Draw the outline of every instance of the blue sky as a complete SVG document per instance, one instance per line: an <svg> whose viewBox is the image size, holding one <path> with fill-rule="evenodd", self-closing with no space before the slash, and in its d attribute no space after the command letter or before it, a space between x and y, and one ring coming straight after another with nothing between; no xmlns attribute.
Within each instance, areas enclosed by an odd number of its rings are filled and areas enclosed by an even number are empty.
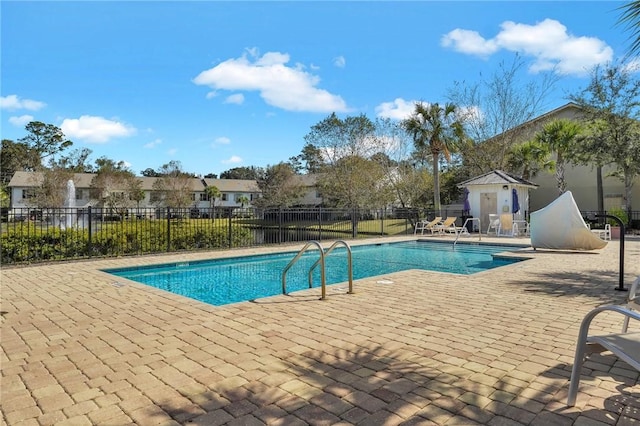
<svg viewBox="0 0 640 426"><path fill-rule="evenodd" d="M32 119L60 126L76 148L91 148L93 161L102 156L127 162L135 173L178 160L186 171L201 174L218 173L239 166L267 166L299 154L310 128L334 111L341 116L365 114L372 120L381 115L400 119L410 112L413 101L446 103L446 94L456 80L474 81L495 71L501 61L511 62L516 52L525 59L531 79L552 68L562 77L548 103L548 111L567 102L566 95L588 85L588 70L595 65L621 58L628 46L629 33L616 23L622 1L543 1L280 2L107 2L57 2L1 1L1 138L16 140L26 135L24 125Z"/></svg>

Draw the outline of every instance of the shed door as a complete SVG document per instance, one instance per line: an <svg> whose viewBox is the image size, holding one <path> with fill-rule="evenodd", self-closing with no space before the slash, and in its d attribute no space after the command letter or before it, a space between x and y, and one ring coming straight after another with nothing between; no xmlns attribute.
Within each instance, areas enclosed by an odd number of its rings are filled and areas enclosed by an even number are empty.
<svg viewBox="0 0 640 426"><path fill-rule="evenodd" d="M490 193L480 193L480 214L481 228L482 232L486 232L489 224L489 214L497 214L497 195L494 191Z"/></svg>

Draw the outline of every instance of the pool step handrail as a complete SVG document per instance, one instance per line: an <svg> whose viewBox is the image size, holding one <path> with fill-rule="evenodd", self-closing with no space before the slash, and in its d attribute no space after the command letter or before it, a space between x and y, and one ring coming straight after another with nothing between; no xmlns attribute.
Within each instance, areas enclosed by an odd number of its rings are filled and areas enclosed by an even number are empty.
<svg viewBox="0 0 640 426"><path fill-rule="evenodd" d="M331 251L341 245L345 247L347 251L347 264L349 287L348 294L353 294L353 281L352 258L352 251L350 245L346 241L342 240L337 240L324 252L324 256L329 255ZM314 270L320 262L320 259L311 266L308 274L309 282L309 288L312 288L313 277L312 276Z"/></svg>
<svg viewBox="0 0 640 426"><path fill-rule="evenodd" d="M325 269L324 250L321 245L318 241L313 240L306 243L305 245L298 253L289 263L284 269L282 275L282 293L286 295L287 294L286 287L286 274L288 271L310 247L314 246L319 249L320 257L319 261L321 265L321 279L322 291L321 300L326 299L326 290Z"/></svg>
<svg viewBox="0 0 640 426"><path fill-rule="evenodd" d="M463 230L466 230L468 222L470 221L472 222L477 220L478 222L478 227L479 233L478 231L479 240L477 241L481 241L481 227L480 218L476 218L470 217L472 218L466 218L466 219L462 227ZM456 234L456 237L453 244L455 248L455 246L460 236L463 232L461 231Z"/></svg>

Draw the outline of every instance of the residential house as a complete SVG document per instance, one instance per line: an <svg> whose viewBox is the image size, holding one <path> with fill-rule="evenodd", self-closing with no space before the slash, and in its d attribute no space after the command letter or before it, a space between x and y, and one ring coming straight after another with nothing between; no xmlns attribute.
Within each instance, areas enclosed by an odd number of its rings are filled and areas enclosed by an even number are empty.
<svg viewBox="0 0 640 426"><path fill-rule="evenodd" d="M215 207L241 207L242 195L250 202L245 206L251 206L252 202L258 197L260 192L256 181L250 180L233 180L192 178L190 184L191 198L192 202L189 207L193 209L204 209L212 206L205 191L207 186L214 185L221 191L221 197L216 202ZM18 171L13 176L8 185L10 192L10 217L23 213L20 209L36 208L30 201L35 188L39 187L42 183L43 175L39 173ZM160 196L154 186L158 178L152 177L137 177L145 196L140 202L131 204L129 210L139 216L148 217L156 217L160 208L164 207ZM99 201L91 197L91 183L95 175L88 173L75 173L72 178L75 189L75 208L84 208L99 205Z"/></svg>
<svg viewBox="0 0 640 426"><path fill-rule="evenodd" d="M585 166L565 165L565 180L567 184L567 190L571 191L578 207L583 211L598 211L596 173L595 167ZM553 120L562 119L579 120L582 116L582 111L579 105L571 102L533 119L505 133L518 132L517 140L522 142L533 139L536 132L542 130L543 126ZM544 207L559 196L554 173L542 171L534 177L530 178L531 182L538 185L538 189L531 192L529 203L532 212ZM603 185L604 209L609 210L613 208L628 208L623 203L624 185L620 179L609 175L615 168L608 166L603 168ZM633 189L631 210L640 210L640 177L637 177Z"/></svg>

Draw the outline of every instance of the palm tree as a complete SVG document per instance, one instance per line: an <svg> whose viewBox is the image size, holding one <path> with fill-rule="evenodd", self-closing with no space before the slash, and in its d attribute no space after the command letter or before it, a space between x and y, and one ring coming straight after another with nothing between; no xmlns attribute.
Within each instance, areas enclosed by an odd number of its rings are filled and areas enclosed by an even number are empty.
<svg viewBox="0 0 640 426"><path fill-rule="evenodd" d="M640 53L640 0L633 0L617 8L623 12L616 23L624 25L625 29L631 32L630 38L631 42L627 55L630 56Z"/></svg>
<svg viewBox="0 0 640 426"><path fill-rule="evenodd" d="M531 140L513 146L510 150L507 156L507 164L510 170L520 175L521 179L529 180L534 177L542 170L553 172L555 171L555 163L551 158L551 152L549 146L541 143L535 140Z"/></svg>
<svg viewBox="0 0 640 426"><path fill-rule="evenodd" d="M211 217L215 219L215 200L221 196L221 192L220 191L216 186L212 185L205 187L205 192L209 200L212 211Z"/></svg>
<svg viewBox="0 0 640 426"><path fill-rule="evenodd" d="M244 195L241 195L235 200L241 204L241 208L244 208L245 204L247 204L249 203L249 199Z"/></svg>
<svg viewBox="0 0 640 426"><path fill-rule="evenodd" d="M578 122L565 119L558 119L550 122L544 126L542 130L535 135L535 141L539 143L546 144L550 149L556 153L556 175L557 187L560 195L566 191L566 182L564 176L565 163L567 163L566 159L574 148L577 137L582 133L582 127Z"/></svg>
<svg viewBox="0 0 640 426"><path fill-rule="evenodd" d="M428 104L417 102L414 111L411 116L402 122L402 126L413 139L414 147L420 157L427 151L431 154L434 180L434 209L441 215L440 192L439 165L440 156L443 155L447 161L450 161L451 153L455 148L456 143L462 142L465 137L462 121L457 117L455 104L447 103L443 108L438 103Z"/></svg>

